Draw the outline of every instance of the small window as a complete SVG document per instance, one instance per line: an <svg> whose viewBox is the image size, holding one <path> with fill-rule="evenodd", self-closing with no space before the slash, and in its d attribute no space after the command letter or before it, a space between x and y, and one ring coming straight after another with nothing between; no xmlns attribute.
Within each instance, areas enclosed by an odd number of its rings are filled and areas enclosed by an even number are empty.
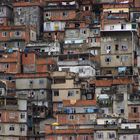
<svg viewBox="0 0 140 140"><path fill-rule="evenodd" d="M115 138L115 133L110 133L109 131L108 135L108 139L112 139Z"/></svg>
<svg viewBox="0 0 140 140"><path fill-rule="evenodd" d="M103 132L97 132L96 134L96 138L99 139L103 139Z"/></svg>
<svg viewBox="0 0 140 140"><path fill-rule="evenodd" d="M74 115L70 115L69 118L71 120L75 119Z"/></svg>
<svg viewBox="0 0 140 140"><path fill-rule="evenodd" d="M119 45L117 43L115 46L115 50L118 51L119 49Z"/></svg>
<svg viewBox="0 0 140 140"><path fill-rule="evenodd" d="M124 109L120 109L120 113L123 114L124 113Z"/></svg>
<svg viewBox="0 0 140 140"><path fill-rule="evenodd" d="M14 131L15 129L14 125L10 125L9 130L10 131Z"/></svg>
<svg viewBox="0 0 140 140"><path fill-rule="evenodd" d="M132 29L136 29L136 24L132 24Z"/></svg>
<svg viewBox="0 0 140 140"><path fill-rule="evenodd" d="M110 30L113 30L114 28L114 26L110 26Z"/></svg>
<svg viewBox="0 0 140 140"><path fill-rule="evenodd" d="M2 37L6 37L7 36L7 32L2 32Z"/></svg>
<svg viewBox="0 0 140 140"><path fill-rule="evenodd" d="M111 62L111 57L106 57L105 60L105 62Z"/></svg>
<svg viewBox="0 0 140 140"><path fill-rule="evenodd" d="M68 91L68 96L74 96L74 91Z"/></svg>
<svg viewBox="0 0 140 140"><path fill-rule="evenodd" d="M21 113L20 116L21 119L24 119L26 117L25 113Z"/></svg>
<svg viewBox="0 0 140 140"><path fill-rule="evenodd" d="M125 45L122 45L122 51L127 51L128 49L129 48Z"/></svg>
<svg viewBox="0 0 140 140"><path fill-rule="evenodd" d="M119 55L117 55L116 58L119 59Z"/></svg>
<svg viewBox="0 0 140 140"><path fill-rule="evenodd" d="M59 96L59 91L54 91L54 96Z"/></svg>
<svg viewBox="0 0 140 140"><path fill-rule="evenodd" d="M138 113L138 107L132 107L132 112L134 113Z"/></svg>
<svg viewBox="0 0 140 140"><path fill-rule="evenodd" d="M28 57L28 55L29 54L25 53L25 57Z"/></svg>
<svg viewBox="0 0 140 140"><path fill-rule="evenodd" d="M68 16L68 12L66 11L64 11L63 14L64 17Z"/></svg>
<svg viewBox="0 0 140 140"><path fill-rule="evenodd" d="M15 35L18 36L22 35L21 34L21 32L19 31L15 31Z"/></svg>
<svg viewBox="0 0 140 140"><path fill-rule="evenodd" d="M42 79L40 79L39 82L39 84L44 84L44 80Z"/></svg>
<svg viewBox="0 0 140 140"><path fill-rule="evenodd" d="M121 29L126 29L126 24L121 24Z"/></svg>
<svg viewBox="0 0 140 140"><path fill-rule="evenodd" d="M20 131L25 131L25 125L23 125L20 127Z"/></svg>

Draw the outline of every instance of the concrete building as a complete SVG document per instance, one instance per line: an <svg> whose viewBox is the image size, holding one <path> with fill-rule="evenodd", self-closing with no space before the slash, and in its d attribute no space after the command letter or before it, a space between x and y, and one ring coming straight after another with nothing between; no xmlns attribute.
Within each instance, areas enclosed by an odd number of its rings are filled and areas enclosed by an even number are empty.
<svg viewBox="0 0 140 140"><path fill-rule="evenodd" d="M138 41L136 32L137 30L137 24L130 23L126 24L125 23L123 24L116 24L106 25L101 33L101 56L100 55L101 61L101 74L104 75L131 75L135 74L135 68L137 64L136 59L136 52L138 48L137 44L137 40ZM122 34L123 32L123 36Z"/></svg>
<svg viewBox="0 0 140 140"><path fill-rule="evenodd" d="M0 7L0 25L3 26L8 26L12 24L13 22L13 18L12 20L13 14L13 9L11 5L5 4L1 4Z"/></svg>
<svg viewBox="0 0 140 140"><path fill-rule="evenodd" d="M27 96L22 94L19 94L17 98L8 96L1 96L0 99L0 122L1 120L0 127L0 139L5 140L11 139L18 140L22 139L26 140L27 138Z"/></svg>
<svg viewBox="0 0 140 140"><path fill-rule="evenodd" d="M60 112L57 113L57 123L52 123L52 125L46 125L45 133L46 135L46 139L51 139L55 140L56 139L69 139L76 140L85 139L92 140L93 138L93 132L94 128L92 124L95 120L98 110L97 106L96 105L96 101L94 100L79 100L75 101L69 100L64 100L63 103L63 107L62 107ZM56 124L58 125L55 125Z"/></svg>
<svg viewBox="0 0 140 140"><path fill-rule="evenodd" d="M50 89L51 85L51 80L49 74L45 73L32 74L27 73L29 74L17 74L16 77L16 93L17 95L21 93L23 94L27 94L28 96L28 107L27 111L28 115L28 137L30 138L34 137L32 138L38 137L36 136L42 137L42 135L40 135L40 130L39 126L41 121L47 119L45 118L49 115L51 115L52 110L51 91Z"/></svg>
<svg viewBox="0 0 140 140"><path fill-rule="evenodd" d="M124 139L133 140L139 140L140 138L140 123L130 122L126 123L122 123L118 132L118 139L121 140L126 140Z"/></svg>
<svg viewBox="0 0 140 140"><path fill-rule="evenodd" d="M82 97L82 87L80 83L79 84L79 79L78 75L75 74L71 72L63 72L55 71L57 72L53 72L51 76L52 78L52 86L51 84L52 93L53 109L54 113L60 110L59 109L61 106L62 108L62 101L67 99L72 100L80 100Z"/></svg>
<svg viewBox="0 0 140 140"><path fill-rule="evenodd" d="M92 77L96 75L96 65L97 63L95 58L95 62L93 62L94 60L94 56L90 53L81 53L73 54L69 53L71 54L66 55L68 54L59 55L58 58L58 63L59 71L66 71L73 72L79 74L79 77L82 78L87 78Z"/></svg>
<svg viewBox="0 0 140 140"><path fill-rule="evenodd" d="M71 1L71 0L66 2L64 1L59 0L57 1L46 1L46 5L44 7L44 30L43 28L44 39L51 40L56 40L63 41L65 28L67 21L74 20L76 16L76 12L78 9L78 5L76 1Z"/></svg>
<svg viewBox="0 0 140 140"><path fill-rule="evenodd" d="M36 32L34 28L30 26L23 26L19 25L21 26L1 26L0 29L0 39L1 37L0 44L0 50L6 50L10 49L15 50L21 50L19 49L23 50L25 48L26 44L27 43L31 42L35 42L36 40Z"/></svg>
<svg viewBox="0 0 140 140"><path fill-rule="evenodd" d="M29 1L31 2L23 1L17 1L13 4L14 14L14 23L16 26L19 25L34 26L34 29L35 27L37 33L37 37L39 37L41 34L42 28L42 24L41 24L43 19L42 14L43 11L41 9L41 3L39 2L42 2L37 0L35 1Z"/></svg>

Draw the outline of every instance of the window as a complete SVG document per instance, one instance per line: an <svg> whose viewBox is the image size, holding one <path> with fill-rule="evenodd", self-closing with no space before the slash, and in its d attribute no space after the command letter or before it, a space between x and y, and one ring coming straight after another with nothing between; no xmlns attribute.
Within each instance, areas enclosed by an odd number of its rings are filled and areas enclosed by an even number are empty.
<svg viewBox="0 0 140 140"><path fill-rule="evenodd" d="M20 42L15 42L15 47L19 48L20 46Z"/></svg>
<svg viewBox="0 0 140 140"><path fill-rule="evenodd" d="M3 43L2 46L2 47L6 48L4 47L7 47L7 43Z"/></svg>
<svg viewBox="0 0 140 140"><path fill-rule="evenodd" d="M117 43L115 46L115 50L118 51L119 49L119 45Z"/></svg>
<svg viewBox="0 0 140 140"><path fill-rule="evenodd" d="M111 62L111 57L107 56L105 59L105 62Z"/></svg>
<svg viewBox="0 0 140 140"><path fill-rule="evenodd" d="M123 114L124 113L124 109L120 109L120 113Z"/></svg>
<svg viewBox="0 0 140 140"><path fill-rule="evenodd" d="M15 35L18 36L22 35L21 34L21 32L19 31L15 31Z"/></svg>
<svg viewBox="0 0 140 140"><path fill-rule="evenodd" d="M132 107L131 110L132 108L132 113L138 113L138 107Z"/></svg>
<svg viewBox="0 0 140 140"><path fill-rule="evenodd" d="M128 61L128 56L121 56L121 62L125 62Z"/></svg>
<svg viewBox="0 0 140 140"><path fill-rule="evenodd" d="M103 139L103 132L97 132L96 134L96 138L101 139Z"/></svg>
<svg viewBox="0 0 140 140"><path fill-rule="evenodd" d="M126 24L121 24L121 29L126 29Z"/></svg>
<svg viewBox="0 0 140 140"><path fill-rule="evenodd" d="M14 125L10 125L9 130L10 131L14 131L15 129Z"/></svg>
<svg viewBox="0 0 140 140"><path fill-rule="evenodd" d="M117 55L116 58L119 59L119 55Z"/></svg>
<svg viewBox="0 0 140 140"><path fill-rule="evenodd" d="M90 9L90 7L88 6L86 6L84 7L83 8L84 11L89 11Z"/></svg>
<svg viewBox="0 0 140 140"><path fill-rule="evenodd" d="M111 46L109 44L108 47L107 45L105 49L107 53L108 55L111 51Z"/></svg>
<svg viewBox="0 0 140 140"><path fill-rule="evenodd" d="M39 82L39 84L44 84L44 80L42 79L40 79Z"/></svg>
<svg viewBox="0 0 140 140"><path fill-rule="evenodd" d="M109 131L108 135L108 139L116 138L115 137L115 133L110 133Z"/></svg>
<svg viewBox="0 0 140 140"><path fill-rule="evenodd" d="M9 64L5 64L5 65L6 70L9 66Z"/></svg>
<svg viewBox="0 0 140 140"><path fill-rule="evenodd" d="M92 94L87 94L87 98L88 100L92 99Z"/></svg>
<svg viewBox="0 0 140 140"><path fill-rule="evenodd" d="M74 96L74 91L68 91L68 96Z"/></svg>
<svg viewBox="0 0 140 140"><path fill-rule="evenodd" d="M6 37L7 36L7 32L2 32L2 37Z"/></svg>
<svg viewBox="0 0 140 140"><path fill-rule="evenodd" d="M54 96L59 96L59 91L54 91Z"/></svg>
<svg viewBox="0 0 140 140"><path fill-rule="evenodd" d="M66 11L64 11L63 14L64 17L68 16L68 12Z"/></svg>
<svg viewBox="0 0 140 140"><path fill-rule="evenodd" d="M25 131L25 125L23 125L20 127L20 131Z"/></svg>
<svg viewBox="0 0 140 140"><path fill-rule="evenodd" d="M136 24L132 24L132 29L136 29Z"/></svg>
<svg viewBox="0 0 140 140"><path fill-rule="evenodd" d="M122 45L122 51L126 51L128 48L126 45Z"/></svg>
<svg viewBox="0 0 140 140"><path fill-rule="evenodd" d="M114 28L113 24L111 27L110 25L110 30L113 30Z"/></svg>
<svg viewBox="0 0 140 140"><path fill-rule="evenodd" d="M69 115L69 119L71 120L75 119L74 115Z"/></svg>
<svg viewBox="0 0 140 140"><path fill-rule="evenodd" d="M23 119L26 117L25 113L23 111L20 115L20 118Z"/></svg>

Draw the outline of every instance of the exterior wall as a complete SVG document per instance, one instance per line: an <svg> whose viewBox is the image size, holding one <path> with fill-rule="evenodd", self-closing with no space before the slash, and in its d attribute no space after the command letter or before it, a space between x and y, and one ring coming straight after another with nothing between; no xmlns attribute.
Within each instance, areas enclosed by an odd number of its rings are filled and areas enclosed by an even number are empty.
<svg viewBox="0 0 140 140"><path fill-rule="evenodd" d="M43 78L39 77L41 78L36 79L38 78L28 78L20 79L16 79L16 88L21 90L30 89L43 89L50 88L50 84L48 80L49 79ZM22 88L21 86L22 84Z"/></svg>
<svg viewBox="0 0 140 140"><path fill-rule="evenodd" d="M80 88L79 84L78 86L75 86L74 81L74 79L65 79L67 80L63 83L58 84L60 83L53 83L51 86L51 88L55 90L56 89L71 89Z"/></svg>
<svg viewBox="0 0 140 140"><path fill-rule="evenodd" d="M1 26L0 29L0 39L1 37L0 46L1 44L0 49L17 49L15 48L19 49L18 48L22 49L25 48L25 43L29 43L30 41L32 42L36 41L36 33L34 29L34 28L28 26L24 27L26 26Z"/></svg>
<svg viewBox="0 0 140 140"><path fill-rule="evenodd" d="M62 90L61 88L57 91L59 92L59 96L56 96L53 94L53 102L62 102L64 100L68 99L73 100L77 100L81 98L80 89L69 89L69 88ZM72 95L69 95L69 92L72 92ZM54 93L55 90L53 88L53 93ZM63 86L64 88L64 85Z"/></svg>
<svg viewBox="0 0 140 140"><path fill-rule="evenodd" d="M109 130L111 131L107 130L103 131L104 130L99 131L101 130L97 130L95 133L94 138L94 140L102 140L100 139L105 140L109 140L116 139L117 138L117 134L115 130ZM112 135L113 133L113 137L109 137Z"/></svg>
<svg viewBox="0 0 140 140"><path fill-rule="evenodd" d="M132 104L130 105L128 105L128 120L133 121L135 121L139 122L140 120L140 106L139 105L135 105L134 103L134 105Z"/></svg>
<svg viewBox="0 0 140 140"><path fill-rule="evenodd" d="M136 50L136 45L137 44L132 44L132 37L131 33L123 33L123 36L119 33L116 32L116 33L110 33L110 35L102 37L101 42L101 67L114 67L125 66L129 66L133 65L132 62L132 49ZM110 46L110 47L108 50L108 46ZM109 61L106 60L109 59ZM113 35L115 34L115 36ZM133 49L132 46L133 45Z"/></svg>
<svg viewBox="0 0 140 140"><path fill-rule="evenodd" d="M44 20L58 21L62 21L71 20L75 18L76 16L76 11L74 10L65 10L65 9L61 11L62 10L53 10L49 11L48 9L48 12L46 7L46 11L44 13Z"/></svg>
<svg viewBox="0 0 140 140"><path fill-rule="evenodd" d="M25 6L26 4L26 2L18 2L20 3L15 3L14 6L14 12L15 16L14 17L14 21L15 25L31 25L35 26L37 30L37 34L39 35L40 33L41 21L41 17L40 15L41 11L40 7L36 5L37 6L31 4L30 6Z"/></svg>
<svg viewBox="0 0 140 140"><path fill-rule="evenodd" d="M136 31L137 29L137 24L135 23L131 23L127 24L115 24L109 25L105 25L103 30L106 31L123 31L132 30ZM122 29L122 25L124 25L123 27ZM134 26L133 27L133 25L134 25Z"/></svg>
<svg viewBox="0 0 140 140"><path fill-rule="evenodd" d="M21 124L9 123L7 124L1 124L2 126L2 131L1 135L6 136L10 137L9 136L11 135L12 137L14 134L15 138L17 135L18 137L21 136L27 136L27 125L25 124ZM11 125L14 126L15 130L11 131L10 129L9 131L9 128ZM20 128L23 127L23 125L25 129L23 130L25 131L20 131Z"/></svg>
<svg viewBox="0 0 140 140"><path fill-rule="evenodd" d="M60 114L58 115L58 119L59 123L63 125L64 124L65 125L66 124L70 124L74 125L79 124L87 124L85 125L90 124L92 124L90 123L95 122L96 114L97 113L94 113L90 114L92 113L87 114L81 113L83 114L78 113L80 114ZM83 127L84 129L84 126ZM85 127L86 129L86 126Z"/></svg>
<svg viewBox="0 0 140 140"><path fill-rule="evenodd" d="M0 9L1 9L0 16L0 25L4 25L5 26L10 25L11 21L12 17L11 19L12 15L12 8L8 6L4 5L2 6L1 4Z"/></svg>
<svg viewBox="0 0 140 140"><path fill-rule="evenodd" d="M139 140L140 138L140 134L120 134L119 136L119 140L125 140L123 139L132 140L136 139Z"/></svg>
<svg viewBox="0 0 140 140"><path fill-rule="evenodd" d="M21 71L20 62L20 53L18 52L14 52L16 53L13 53L9 54L11 53L6 53L1 55L0 64L0 70L1 72L12 73L19 73Z"/></svg>

